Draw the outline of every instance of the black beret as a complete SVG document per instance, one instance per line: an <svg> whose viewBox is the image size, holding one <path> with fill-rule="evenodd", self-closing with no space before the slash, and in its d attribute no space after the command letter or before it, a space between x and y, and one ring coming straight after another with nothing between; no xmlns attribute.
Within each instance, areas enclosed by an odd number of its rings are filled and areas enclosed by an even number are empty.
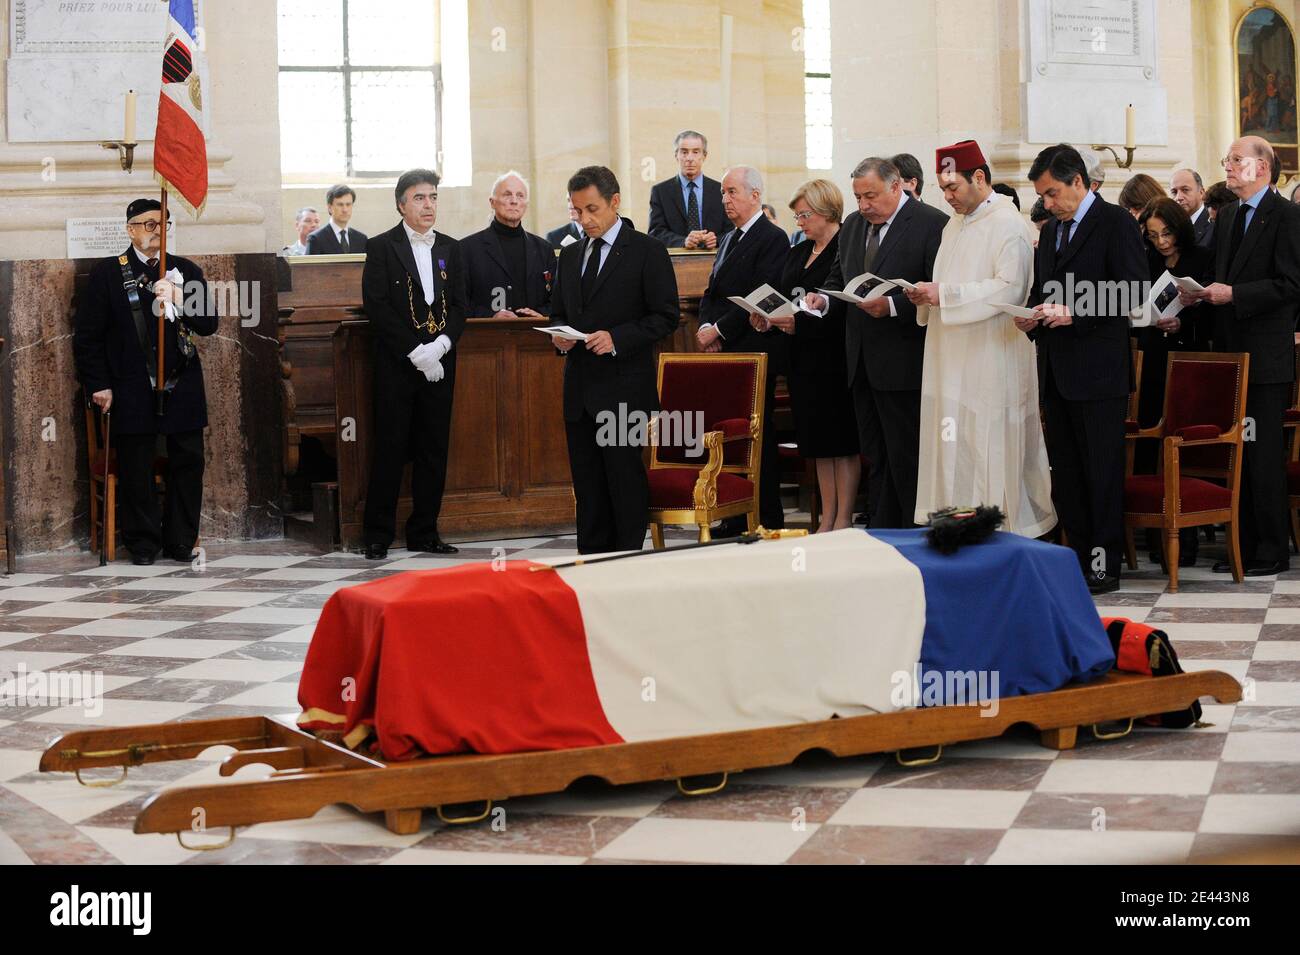
<svg viewBox="0 0 1300 955"><path fill-rule="evenodd" d="M151 211L161 211L161 204L158 199L140 198L131 202L127 208L126 217L128 221L144 213Z"/></svg>

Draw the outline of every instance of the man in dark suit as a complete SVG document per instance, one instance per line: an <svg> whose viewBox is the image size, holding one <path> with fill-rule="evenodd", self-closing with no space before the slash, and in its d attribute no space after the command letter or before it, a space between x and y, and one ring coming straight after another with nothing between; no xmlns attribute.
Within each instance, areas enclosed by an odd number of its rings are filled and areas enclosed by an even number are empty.
<svg viewBox="0 0 1300 955"><path fill-rule="evenodd" d="M692 130L684 130L677 135L674 142L674 157L679 167L679 174L655 185L651 191L648 233L671 248L716 249L723 235L733 227L722 207L719 183L703 175L703 163L707 156L707 140L702 133Z"/></svg>
<svg viewBox="0 0 1300 955"><path fill-rule="evenodd" d="M571 199L568 199L568 206L570 221L565 225L552 230L546 233L546 240L555 251L564 248L566 238L571 238L575 241L579 241L585 238L585 234L577 222L577 211L573 207Z"/></svg>
<svg viewBox="0 0 1300 955"><path fill-rule="evenodd" d="M1283 418L1290 401L1294 370L1293 338L1300 296L1300 210L1269 187L1278 162L1272 147L1261 137L1249 136L1234 141L1224 162L1227 186L1238 198L1219 211L1216 222L1215 282L1199 293L1182 295L1185 301L1205 300L1214 305L1214 341L1216 350L1249 353L1250 359L1245 419L1255 427L1243 443L1243 471L1239 505L1241 554L1247 576L1266 576L1289 569L1287 482ZM1226 574L1230 569L1225 561L1212 568Z"/></svg>
<svg viewBox="0 0 1300 955"><path fill-rule="evenodd" d="M349 227L356 193L347 184L337 184L329 189L326 194L329 217L326 223L307 237L306 254L352 254L365 252L368 236L356 229Z"/></svg>
<svg viewBox="0 0 1300 955"><path fill-rule="evenodd" d="M913 527L917 486L922 368L926 328L916 324L916 309L901 287L848 309L846 340L849 381L853 391L862 450L871 464L868 495L875 503L869 526L888 528ZM901 173L891 160L869 156L853 170L853 188L860 214L848 217L841 230L837 262L827 279L826 289L841 290L858 275L868 271L885 279L902 279L912 283L930 281L947 215L911 197L903 190ZM813 292L806 300L814 309L825 310L827 297Z"/></svg>
<svg viewBox="0 0 1300 955"><path fill-rule="evenodd" d="M1118 590L1123 536L1125 422L1131 372L1127 309L1140 298L1140 288L1149 278L1145 250L1134 217L1091 190L1084 158L1073 147L1063 144L1040 151L1028 174L1051 217L1043 227L1035 255L1035 277L1029 300L1036 317L1015 320L1037 343L1041 399L1057 514L1093 594ZM1106 290L1125 290L1125 294L1111 294Z"/></svg>
<svg viewBox="0 0 1300 955"><path fill-rule="evenodd" d="M551 322L569 325L588 336L584 343L554 337L555 347L565 354L563 409L575 498L578 551L583 554L642 548L648 522L649 492L641 445L622 434L615 441L601 440L602 427L613 421L630 419L638 412L647 415L658 409L654 344L675 331L679 320L677 281L666 248L619 217L620 187L612 171L599 165L578 169L567 186L587 239L561 250L552 302Z"/></svg>
<svg viewBox="0 0 1300 955"><path fill-rule="evenodd" d="M405 528L407 550L446 554L458 551L440 538L437 524L445 483L456 364L456 346L465 324L465 274L459 242L432 231L436 219L438 174L428 169L411 169L399 176L394 193L401 223L369 242L362 279L362 297L374 344L373 454L363 519L364 554L368 559L383 559L395 536L397 498L406 461L412 460L411 491L414 506Z"/></svg>
<svg viewBox="0 0 1300 955"><path fill-rule="evenodd" d="M520 316L543 319L548 315L556 258L552 247L542 238L527 232L521 224L528 207L528 185L519 173L512 170L498 177L489 200L494 216L488 227L461 240L461 249L467 272L468 317L486 317L511 318Z"/></svg>
<svg viewBox="0 0 1300 955"><path fill-rule="evenodd" d="M788 337L775 329L760 334L750 323L749 313L728 300L730 296L746 296L765 283L778 290L790 246L786 234L765 215L762 206L763 182L757 168L737 165L727 172L721 184L723 209L734 229L724 235L700 306L697 342L703 351L764 352L768 354L764 417L765 425L761 451L759 519L767 530L785 527L779 482L779 458L772 420L776 377L784 372ZM715 537L736 536L746 529L744 517L726 519Z"/></svg>
<svg viewBox="0 0 1300 955"><path fill-rule="evenodd" d="M1205 248L1212 248L1214 243L1214 220L1204 202L1205 191L1202 178L1196 170L1186 169L1176 170L1171 179L1170 190L1171 196L1188 215L1192 222L1197 246Z"/></svg>
<svg viewBox="0 0 1300 955"><path fill-rule="evenodd" d="M160 202L154 199L137 199L127 207L127 232L132 244L123 254L96 262L75 312L73 346L78 377L88 398L111 417L111 449L116 452L121 533L135 565L151 565L160 550L174 560L189 563L198 534L204 467L203 430L207 424L204 381L192 334L213 335L218 325L215 309L210 306L202 270L186 258L167 256L167 278L158 278L162 219ZM165 435L167 450L166 495L160 519L154 483L157 435ZM164 392L161 415L156 394L158 331L158 314L165 302L171 304L164 330Z"/></svg>

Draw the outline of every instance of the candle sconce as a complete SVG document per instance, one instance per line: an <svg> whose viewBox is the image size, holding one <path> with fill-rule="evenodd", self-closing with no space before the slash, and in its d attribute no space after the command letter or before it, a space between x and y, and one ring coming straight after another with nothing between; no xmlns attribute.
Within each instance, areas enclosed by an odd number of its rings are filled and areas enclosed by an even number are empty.
<svg viewBox="0 0 1300 955"><path fill-rule="evenodd" d="M100 143L101 147L107 149L114 149L118 150L121 167L126 172L131 173L133 169L133 156L137 143L135 142L107 141Z"/></svg>
<svg viewBox="0 0 1300 955"><path fill-rule="evenodd" d="M1092 149L1099 152L1103 150L1109 151L1114 158L1118 168L1123 169L1129 169L1132 165L1136 146L1128 146L1124 147L1126 151L1126 158L1121 161L1119 155L1113 147L1100 145L1092 145Z"/></svg>

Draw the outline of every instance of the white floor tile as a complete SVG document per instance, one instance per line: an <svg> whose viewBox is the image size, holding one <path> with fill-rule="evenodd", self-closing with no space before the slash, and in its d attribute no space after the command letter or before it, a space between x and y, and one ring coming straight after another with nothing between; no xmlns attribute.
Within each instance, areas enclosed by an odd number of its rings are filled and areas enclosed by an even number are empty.
<svg viewBox="0 0 1300 955"><path fill-rule="evenodd" d="M29 722L81 725L99 727L127 726L170 721L202 708L203 704L113 698L100 701L103 712L96 716L81 705L65 706L31 718Z"/></svg>
<svg viewBox="0 0 1300 955"><path fill-rule="evenodd" d="M261 555L234 555L207 561L207 567L224 567L246 569L272 569L288 567L298 563L314 559L312 555L274 556Z"/></svg>
<svg viewBox="0 0 1300 955"><path fill-rule="evenodd" d="M1269 641L1259 641L1254 651L1253 660L1258 661L1300 661L1300 641Z"/></svg>
<svg viewBox="0 0 1300 955"><path fill-rule="evenodd" d="M1106 606L1098 605L1097 610L1099 617L1115 617L1126 618L1135 622L1144 622L1149 613L1151 608L1131 606Z"/></svg>
<svg viewBox="0 0 1300 955"><path fill-rule="evenodd" d="M1278 731L1280 732L1232 732L1227 738L1221 759L1225 762L1300 762L1300 732Z"/></svg>
<svg viewBox="0 0 1300 955"><path fill-rule="evenodd" d="M32 861L14 840L4 832L0 830L0 865L33 865Z"/></svg>
<svg viewBox="0 0 1300 955"><path fill-rule="evenodd" d="M936 828L1006 828L1012 824L1031 794L1027 791L984 791L953 789L886 788L859 789L829 820L827 824L869 826L910 826Z"/></svg>
<svg viewBox="0 0 1300 955"><path fill-rule="evenodd" d="M878 770L885 760L880 757L839 759L833 763L804 766L789 766L752 770L733 777L735 781L745 784L829 788L860 789Z"/></svg>
<svg viewBox="0 0 1300 955"><path fill-rule="evenodd" d="M1223 623L1160 623L1158 628L1165 631L1173 642L1176 650L1179 642L1191 640L1220 641L1246 641L1253 642L1258 639L1261 624Z"/></svg>
<svg viewBox="0 0 1300 955"><path fill-rule="evenodd" d="M179 667L162 675L165 679L223 680L247 682L268 682L281 679L301 669L302 664L298 661L227 659L206 659Z"/></svg>
<svg viewBox="0 0 1300 955"><path fill-rule="evenodd" d="M247 645L252 641L238 641L160 637L142 640L107 651L106 655L164 657L164 658L201 659L216 656Z"/></svg>
<svg viewBox="0 0 1300 955"><path fill-rule="evenodd" d="M440 570L462 565L481 562L477 560L454 558L436 558L410 557L396 560L385 565L384 570L412 571L417 570Z"/></svg>
<svg viewBox="0 0 1300 955"><path fill-rule="evenodd" d="M163 605L176 606L223 607L246 608L273 600L284 595L273 591L214 590L189 593L162 601Z"/></svg>
<svg viewBox="0 0 1300 955"><path fill-rule="evenodd" d="M9 782L4 785L21 797L37 805L65 822L74 824L140 796L140 791L115 787L89 787L80 785L72 773L60 773L40 782L22 783ZM117 775L119 770L107 768L102 770L83 771L83 778L88 780L109 779Z"/></svg>
<svg viewBox="0 0 1300 955"><path fill-rule="evenodd" d="M292 708L297 709L297 683L269 682L234 695L223 700L222 703L228 705L256 706Z"/></svg>
<svg viewBox="0 0 1300 955"><path fill-rule="evenodd" d="M124 603L97 603L85 601L77 602L54 602L25 609L17 612L14 616L33 616L59 618L98 619L140 609L143 605Z"/></svg>
<svg viewBox="0 0 1300 955"><path fill-rule="evenodd" d="M320 609L256 607L251 607L238 610L212 618L209 622L214 623L281 624L290 625L300 625L313 623L319 618Z"/></svg>
<svg viewBox="0 0 1300 955"><path fill-rule="evenodd" d="M1222 671L1230 675L1240 683L1246 679L1246 675L1251 661L1242 659L1229 660L1207 659L1189 659L1180 657L1180 662L1186 672Z"/></svg>
<svg viewBox="0 0 1300 955"><path fill-rule="evenodd" d="M264 638L264 642L276 642L309 643L314 635L317 624L313 623L286 630L278 634Z"/></svg>
<svg viewBox="0 0 1300 955"><path fill-rule="evenodd" d="M51 574L28 573L16 573L0 576L0 599L8 599L3 588L10 588L33 585L43 580L48 580L58 575Z"/></svg>
<svg viewBox="0 0 1300 955"><path fill-rule="evenodd" d="M13 631L0 631L0 647L33 639L38 635L27 632Z"/></svg>
<svg viewBox="0 0 1300 955"><path fill-rule="evenodd" d="M151 638L190 626L197 621L153 620L108 618L90 621L60 630L56 633L93 636Z"/></svg>
<svg viewBox="0 0 1300 955"><path fill-rule="evenodd" d="M29 673L56 668L82 658L88 654L40 651L21 651L0 649L0 672L11 674L17 673L20 666Z"/></svg>
<svg viewBox="0 0 1300 955"><path fill-rule="evenodd" d="M0 600L25 601L48 603L82 597L94 592L93 586L88 582L85 588L53 586L17 586L0 590Z"/></svg>
<svg viewBox="0 0 1300 955"><path fill-rule="evenodd" d="M1264 623L1268 624L1300 624L1300 608L1270 608L1266 614Z"/></svg>
<svg viewBox="0 0 1300 955"><path fill-rule="evenodd" d="M1281 707L1300 706L1300 683L1263 681L1249 681L1249 683L1244 689L1243 699L1239 705L1246 706L1272 706Z"/></svg>
<svg viewBox="0 0 1300 955"><path fill-rule="evenodd" d="M194 592L220 586L231 582L230 578L212 577L156 577L147 579L130 581L115 588L122 590L166 591L184 593Z"/></svg>
<svg viewBox="0 0 1300 955"><path fill-rule="evenodd" d="M397 835L386 829L379 814L363 814L341 806L328 806L321 809L312 818L259 824L240 831L239 838L246 838L297 841L350 845L408 848L428 836L427 830L408 835Z"/></svg>
<svg viewBox="0 0 1300 955"><path fill-rule="evenodd" d="M1195 833L1171 832L1013 829L1008 831L989 860L989 864L1069 865L1169 863L1182 863L1190 852Z"/></svg>
<svg viewBox="0 0 1300 955"><path fill-rule="evenodd" d="M416 849L406 849L385 860L381 865L581 865L587 857L576 857L521 853L501 853Z"/></svg>
<svg viewBox="0 0 1300 955"><path fill-rule="evenodd" d="M1202 833L1227 833L1295 835L1300 832L1300 799L1293 795L1251 794L1216 794L1209 796L1199 828Z"/></svg>
<svg viewBox="0 0 1300 955"><path fill-rule="evenodd" d="M40 754L33 750L0 749L0 783L38 771Z"/></svg>
<svg viewBox="0 0 1300 955"><path fill-rule="evenodd" d="M173 865L189 861L197 854L182 847L174 834L136 834L129 829L81 826L77 829L124 863L139 865ZM224 829L208 834L185 833L185 838L196 843L222 841L229 831Z"/></svg>
<svg viewBox="0 0 1300 955"><path fill-rule="evenodd" d="M778 864L789 858L819 827L809 823L803 831L796 831L791 824L779 822L727 821L651 817L640 820L595 854L596 858L735 864Z"/></svg>
<svg viewBox="0 0 1300 955"><path fill-rule="evenodd" d="M1265 593L1229 592L1231 593L1192 593L1164 594L1157 599L1156 606L1162 608L1244 608L1253 609L1268 608L1272 595Z"/></svg>
<svg viewBox="0 0 1300 955"><path fill-rule="evenodd" d="M1213 759L1207 761L1091 759L1056 759L1036 788L1040 792L1072 793L1165 794L1204 794L1209 793L1218 765Z"/></svg>
<svg viewBox="0 0 1300 955"><path fill-rule="evenodd" d="M76 576L95 577L125 577L146 578L159 577L184 569L183 565L177 564L170 561L163 564L147 565L135 565L130 562L118 560L107 564L103 567L97 566L75 572Z"/></svg>
<svg viewBox="0 0 1300 955"><path fill-rule="evenodd" d="M357 574L360 570L353 568L323 568L287 567L270 570L254 575L249 579L257 579L308 582L323 582L332 581Z"/></svg>
<svg viewBox="0 0 1300 955"><path fill-rule="evenodd" d="M338 591L345 588L359 585L365 581L343 579L329 581L297 591L297 593L303 594L332 595Z"/></svg>

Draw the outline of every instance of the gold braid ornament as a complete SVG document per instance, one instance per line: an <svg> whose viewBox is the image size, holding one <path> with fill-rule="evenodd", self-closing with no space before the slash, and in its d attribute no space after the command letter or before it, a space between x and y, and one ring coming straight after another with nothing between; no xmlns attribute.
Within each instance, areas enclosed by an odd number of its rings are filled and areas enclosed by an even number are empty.
<svg viewBox="0 0 1300 955"><path fill-rule="evenodd" d="M441 293L437 296L441 303L441 315L439 319L435 320L431 306L426 305L426 318L423 322L416 318L413 296L413 283L409 273L406 278L410 316L414 326L418 329L423 329L433 336L445 330L447 319L447 302L446 295ZM444 282L447 278L447 274L445 270L439 273Z"/></svg>

